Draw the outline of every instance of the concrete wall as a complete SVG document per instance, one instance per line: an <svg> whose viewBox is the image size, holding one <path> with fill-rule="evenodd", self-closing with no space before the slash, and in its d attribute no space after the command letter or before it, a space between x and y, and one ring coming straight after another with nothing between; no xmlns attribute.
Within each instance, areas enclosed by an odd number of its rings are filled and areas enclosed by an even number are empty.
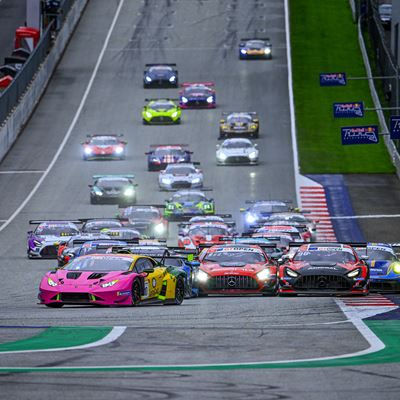
<svg viewBox="0 0 400 400"><path fill-rule="evenodd" d="M37 72L35 77L26 93L12 113L0 128L0 162L10 149L30 117L41 97L63 53L74 30L86 5L89 0L77 0L71 9L65 22L58 34L53 47L51 51Z"/></svg>

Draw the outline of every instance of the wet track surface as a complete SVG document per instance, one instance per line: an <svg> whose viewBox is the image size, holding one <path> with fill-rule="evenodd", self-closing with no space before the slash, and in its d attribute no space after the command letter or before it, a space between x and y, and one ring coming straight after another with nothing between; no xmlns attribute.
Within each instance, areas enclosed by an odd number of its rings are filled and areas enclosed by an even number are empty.
<svg viewBox="0 0 400 400"><path fill-rule="evenodd" d="M193 0L125 0L87 99L61 155L29 203L0 234L1 325L16 328L0 328L1 343L35 335L43 326L127 326L125 333L113 343L92 349L26 354L0 354L0 366L92 366L218 363L314 358L356 352L368 346L365 340L343 314L332 298L309 298L215 297L186 300L181 307L146 306L139 308L105 308L71 307L55 310L37 305L37 289L41 275L55 264L51 261L27 261L25 238L29 218L71 218L115 215L116 206L90 206L88 186L94 173L134 173L138 181L138 202L160 203L169 195L158 190L157 173L147 172L145 152L152 143L187 143L204 172L206 185L211 187L218 212L232 212L239 223L239 210L247 199L272 198L295 200L295 190L288 97L284 7L281 0L233 1ZM153 371L141 372L0 374L1 399L17 394L19 398L62 398L169 399L188 398L311 399L364 398L395 399L399 389L399 364L387 365L315 369L267 370L249 369L233 371ZM27 196L49 164L71 124L91 76L120 1L91 0L45 95L21 137L0 166L0 171L25 171L20 174L0 174L0 220L7 220ZM161 96L177 97L177 89L142 89L143 65L152 62L177 62L180 81L216 81L217 110L185 110L180 126L142 126L140 113L145 98ZM216 167L215 159L220 111L241 109L260 112L260 165L249 167ZM80 157L80 144L89 133L123 133L128 143L128 156L125 161L105 162L83 162ZM272 37L274 60L247 62L239 61L237 55L238 40L255 34ZM26 325L32 329L18 329Z"/></svg>

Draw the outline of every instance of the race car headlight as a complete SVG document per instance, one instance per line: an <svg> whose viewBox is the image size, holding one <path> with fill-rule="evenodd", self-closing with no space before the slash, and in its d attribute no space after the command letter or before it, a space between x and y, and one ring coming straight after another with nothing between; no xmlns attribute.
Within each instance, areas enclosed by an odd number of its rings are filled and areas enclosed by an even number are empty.
<svg viewBox="0 0 400 400"><path fill-rule="evenodd" d="M214 97L212 96L210 96L205 100L209 103L213 103L214 99Z"/></svg>
<svg viewBox="0 0 400 400"><path fill-rule="evenodd" d="M202 270L198 270L196 276L196 280L200 282L205 282L209 279L209 275L203 271Z"/></svg>
<svg viewBox="0 0 400 400"><path fill-rule="evenodd" d="M257 157L258 156L256 151L252 151L254 152L249 153L248 157L251 159L256 159Z"/></svg>
<svg viewBox="0 0 400 400"><path fill-rule="evenodd" d="M246 217L246 222L250 224L251 224L257 221L257 216L251 213L247 213L245 219Z"/></svg>
<svg viewBox="0 0 400 400"><path fill-rule="evenodd" d="M171 116L172 118L176 118L178 115L178 111L176 111L172 113Z"/></svg>
<svg viewBox="0 0 400 400"><path fill-rule="evenodd" d="M172 179L170 178L165 177L163 178L162 179L162 183L166 184L168 185L172 183Z"/></svg>
<svg viewBox="0 0 400 400"><path fill-rule="evenodd" d="M33 244L37 247L41 246L42 244L42 242L38 240L34 239L36 240L33 240Z"/></svg>
<svg viewBox="0 0 400 400"><path fill-rule="evenodd" d="M291 269L290 268L286 268L285 273L286 271L286 275L288 275L290 277L295 278L299 276L299 274Z"/></svg>
<svg viewBox="0 0 400 400"><path fill-rule="evenodd" d="M271 48L265 48L264 53L267 55L271 54Z"/></svg>
<svg viewBox="0 0 400 400"><path fill-rule="evenodd" d="M116 284L119 280L115 280L99 285L103 288L111 287L112 286Z"/></svg>
<svg viewBox="0 0 400 400"><path fill-rule="evenodd" d="M181 98L182 103L187 103L188 101L189 100L185 97L183 95Z"/></svg>
<svg viewBox="0 0 400 400"><path fill-rule="evenodd" d="M227 158L227 156L223 153L218 153L217 158L222 161L225 161Z"/></svg>
<svg viewBox="0 0 400 400"><path fill-rule="evenodd" d="M115 153L118 154L122 154L124 150L125 149L121 146L119 146L115 148Z"/></svg>
<svg viewBox="0 0 400 400"><path fill-rule="evenodd" d="M350 278L354 278L358 276L359 276L359 275L361 271L361 269L359 268L356 269L351 271L347 273L347 276Z"/></svg>
<svg viewBox="0 0 400 400"><path fill-rule="evenodd" d="M94 190L94 194L98 196L102 196L103 194L103 193L100 189L96 188Z"/></svg>
<svg viewBox="0 0 400 400"><path fill-rule="evenodd" d="M192 183L195 184L200 183L201 179L199 178L194 178L193 180L192 178Z"/></svg>
<svg viewBox="0 0 400 400"><path fill-rule="evenodd" d="M165 227L163 223L160 223L156 225L155 224L154 229L155 233L160 234L164 233Z"/></svg>
<svg viewBox="0 0 400 400"><path fill-rule="evenodd" d="M85 147L84 152L84 153L88 155L92 154L92 149L89 147Z"/></svg>
<svg viewBox="0 0 400 400"><path fill-rule="evenodd" d="M147 118L151 118L152 116L152 114L148 111L146 111L145 114Z"/></svg>
<svg viewBox="0 0 400 400"><path fill-rule="evenodd" d="M256 124L252 124L251 126L250 124L250 129L254 130L257 129L257 125Z"/></svg>
<svg viewBox="0 0 400 400"><path fill-rule="evenodd" d="M146 82L152 82L152 79L148 76L145 77Z"/></svg>
<svg viewBox="0 0 400 400"><path fill-rule="evenodd" d="M135 192L133 188L127 188L126 190L125 188L124 195L125 196L129 197L134 195Z"/></svg>
<svg viewBox="0 0 400 400"><path fill-rule="evenodd" d="M393 263L392 265L392 269L394 273L399 274L400 274L400 263Z"/></svg>
<svg viewBox="0 0 400 400"><path fill-rule="evenodd" d="M270 278L270 270L267 268L257 273L257 278L260 280L264 281Z"/></svg>
<svg viewBox="0 0 400 400"><path fill-rule="evenodd" d="M58 286L57 285L57 283L55 282L49 277L47 281L48 285L52 287Z"/></svg>
<svg viewBox="0 0 400 400"><path fill-rule="evenodd" d="M242 49L240 50L241 54L247 54L247 51L244 49Z"/></svg>
<svg viewBox="0 0 400 400"><path fill-rule="evenodd" d="M169 79L169 80L171 83L176 81L176 76L171 76Z"/></svg>

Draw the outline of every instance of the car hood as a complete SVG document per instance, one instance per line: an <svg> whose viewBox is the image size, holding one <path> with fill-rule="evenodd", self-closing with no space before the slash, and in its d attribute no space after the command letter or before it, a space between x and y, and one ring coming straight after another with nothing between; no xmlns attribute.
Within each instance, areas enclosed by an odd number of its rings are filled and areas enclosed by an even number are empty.
<svg viewBox="0 0 400 400"><path fill-rule="evenodd" d="M104 271L76 271L58 270L54 273L48 273L44 278L51 278L54 282L59 283L63 282L63 285L95 285L108 282L116 279L120 279L125 278L124 271L114 271L110 272Z"/></svg>
<svg viewBox="0 0 400 400"><path fill-rule="evenodd" d="M354 263L338 263L325 261L307 262L293 262L287 265L290 268L298 272L302 275L317 275L321 274L328 275L342 275L349 271L354 269L358 266Z"/></svg>
<svg viewBox="0 0 400 400"><path fill-rule="evenodd" d="M215 263L203 262L200 267L200 269L212 276L223 275L254 275L265 268L265 264L261 263L255 264L248 264L241 262L224 262L219 264Z"/></svg>
<svg viewBox="0 0 400 400"><path fill-rule="evenodd" d="M235 148L233 149L222 149L221 152L228 156L240 156L247 155L255 151L255 149L253 148Z"/></svg>

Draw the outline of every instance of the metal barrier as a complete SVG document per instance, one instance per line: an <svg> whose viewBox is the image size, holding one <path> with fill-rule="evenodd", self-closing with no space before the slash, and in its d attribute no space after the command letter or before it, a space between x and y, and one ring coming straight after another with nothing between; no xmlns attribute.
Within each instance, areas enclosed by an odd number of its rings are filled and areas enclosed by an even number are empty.
<svg viewBox="0 0 400 400"><path fill-rule="evenodd" d="M52 45L52 32L56 27L56 23L61 28L71 8L76 0L64 0L60 5L60 16L58 21L52 20L43 33L38 44L11 83L3 92L0 92L0 127L17 105L21 98L28 88L30 83L48 54Z"/></svg>

